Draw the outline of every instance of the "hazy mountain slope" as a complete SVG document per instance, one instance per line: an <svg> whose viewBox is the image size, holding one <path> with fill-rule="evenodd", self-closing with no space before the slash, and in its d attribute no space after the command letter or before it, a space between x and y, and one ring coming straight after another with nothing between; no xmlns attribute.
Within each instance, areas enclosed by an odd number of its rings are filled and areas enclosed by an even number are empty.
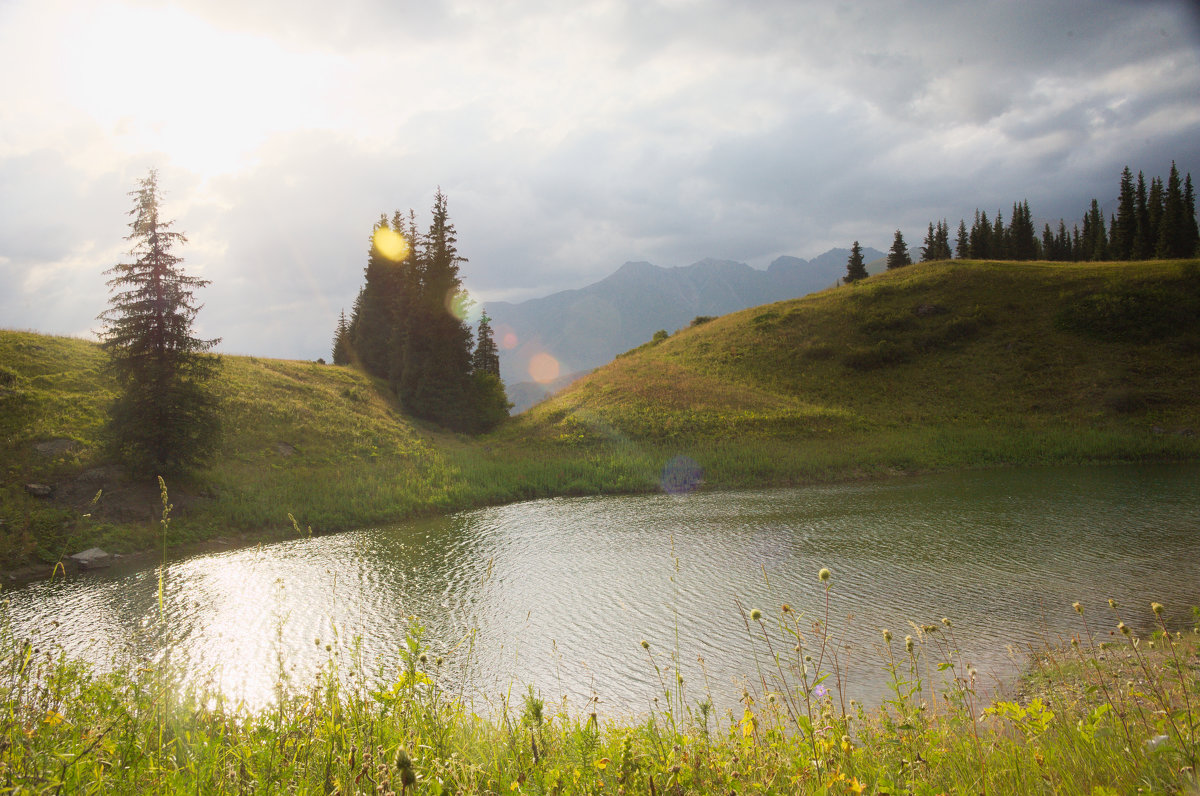
<svg viewBox="0 0 1200 796"><path fill-rule="evenodd" d="M686 326L698 315L718 316L749 307L806 294L833 285L844 271L849 250L834 249L810 262L796 257L778 257L765 272L734 261L706 259L686 267L663 268L644 262L628 262L607 278L589 286L519 303L492 302L485 305L500 343L502 376L509 385L530 381L530 360L538 354L549 354L558 364L560 374L587 370L609 362L614 356L646 341L660 328L671 332ZM863 252L868 259L883 255L870 247Z"/></svg>

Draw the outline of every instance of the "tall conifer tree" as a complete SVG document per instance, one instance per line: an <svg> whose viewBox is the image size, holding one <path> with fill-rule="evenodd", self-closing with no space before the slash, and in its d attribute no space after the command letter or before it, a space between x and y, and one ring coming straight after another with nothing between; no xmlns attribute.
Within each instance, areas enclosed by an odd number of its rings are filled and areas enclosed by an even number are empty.
<svg viewBox="0 0 1200 796"><path fill-rule="evenodd" d="M170 230L173 222L161 219L157 172L152 170L129 195L134 197L130 235L132 262L118 264L105 272L111 276L107 283L112 293L108 309L99 318L106 324L101 337L120 391L110 410L109 438L118 455L147 474L174 472L201 463L216 447L219 430L217 402L210 385L220 361L208 353L220 340L194 337L192 325L201 306L195 301L195 291L210 282L184 273L173 247L187 242L184 234Z"/></svg>
<svg viewBox="0 0 1200 796"><path fill-rule="evenodd" d="M868 276L861 247L857 240L853 242L850 255L847 264L847 274L845 278L845 282L850 283L858 281Z"/></svg>
<svg viewBox="0 0 1200 796"><path fill-rule="evenodd" d="M912 264L912 260L900 230L896 230L893 243L886 260L886 266L888 270L907 266Z"/></svg>
<svg viewBox="0 0 1200 796"><path fill-rule="evenodd" d="M1179 173L1174 160L1172 162L1165 193L1156 249L1156 257L1163 259L1177 259L1190 256L1194 250L1189 227L1186 223L1185 218L1183 190Z"/></svg>

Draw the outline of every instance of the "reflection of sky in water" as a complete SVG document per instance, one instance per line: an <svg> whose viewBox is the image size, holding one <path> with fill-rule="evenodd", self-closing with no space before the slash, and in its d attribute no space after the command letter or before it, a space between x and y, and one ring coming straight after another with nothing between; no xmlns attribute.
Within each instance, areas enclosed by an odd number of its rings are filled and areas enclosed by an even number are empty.
<svg viewBox="0 0 1200 796"><path fill-rule="evenodd" d="M564 695L577 711L594 695L608 714L647 710L658 680L638 642L645 637L663 665L676 652L693 698L703 697L700 655L717 705L732 708L755 664L738 604L775 616L785 601L815 619L824 605L817 570L832 568L832 624L853 649L841 659L851 695L870 701L880 699L879 630L889 626L901 644L911 625L953 618L959 643L986 678L1012 674L1009 645L1077 630L1071 602L1083 600L1090 617L1103 623L1109 596L1130 607L1125 621L1145 631L1153 598L1181 620L1200 599L1200 467L1163 467L996 471L790 490L547 500L488 509L382 529L352 532L182 560L167 567L163 596L171 659L185 666L192 682L210 684L256 707L270 702L281 667L295 687L304 687L328 656L323 645L337 642L343 671L353 638L360 638L367 669L392 675L409 613L422 617L434 654L447 656L442 678L490 698L533 682L550 701ZM148 569L35 584L9 593L16 631L97 661L160 656L164 630L158 620L157 573Z"/></svg>

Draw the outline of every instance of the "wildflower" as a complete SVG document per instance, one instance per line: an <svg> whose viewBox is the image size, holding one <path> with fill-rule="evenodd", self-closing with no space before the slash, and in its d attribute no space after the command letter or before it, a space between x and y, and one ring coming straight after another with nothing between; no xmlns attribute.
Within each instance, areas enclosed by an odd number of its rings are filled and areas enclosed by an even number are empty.
<svg viewBox="0 0 1200 796"><path fill-rule="evenodd" d="M750 617L752 621L760 621L762 618L762 611L756 608L751 610Z"/></svg>
<svg viewBox="0 0 1200 796"><path fill-rule="evenodd" d="M640 643L643 649L648 650L650 646L649 642L647 640L643 639Z"/></svg>
<svg viewBox="0 0 1200 796"><path fill-rule="evenodd" d="M1117 602L1113 599L1111 597L1108 601L1108 604L1110 608L1115 610L1118 606Z"/></svg>
<svg viewBox="0 0 1200 796"><path fill-rule="evenodd" d="M1072 606L1075 611L1080 615L1084 614L1083 613L1083 606L1079 601L1075 601Z"/></svg>
<svg viewBox="0 0 1200 796"><path fill-rule="evenodd" d="M892 637L891 631L885 628L882 632L883 638L886 643L890 644Z"/></svg>
<svg viewBox="0 0 1200 796"><path fill-rule="evenodd" d="M814 689L813 693L818 699L822 699L826 696L827 692L826 686L819 685Z"/></svg>
<svg viewBox="0 0 1200 796"><path fill-rule="evenodd" d="M818 573L818 577L821 582L828 582L831 577L831 573L830 569L826 568L822 568Z"/></svg>
<svg viewBox="0 0 1200 796"><path fill-rule="evenodd" d="M1161 617L1164 607L1161 603L1155 602L1151 602L1151 608L1156 617Z"/></svg>
<svg viewBox="0 0 1200 796"><path fill-rule="evenodd" d="M947 617L943 617L941 621L943 625L947 627L948 628L952 626L951 624L951 620Z"/></svg>
<svg viewBox="0 0 1200 796"><path fill-rule="evenodd" d="M782 612L785 614L789 613L793 610L789 604L783 604L782 607Z"/></svg>
<svg viewBox="0 0 1200 796"><path fill-rule="evenodd" d="M1124 622L1118 622L1117 628L1120 632L1126 635L1130 635L1130 631Z"/></svg>
<svg viewBox="0 0 1200 796"><path fill-rule="evenodd" d="M912 635L906 635L905 640L905 648L908 653L912 653L914 646L914 641Z"/></svg>

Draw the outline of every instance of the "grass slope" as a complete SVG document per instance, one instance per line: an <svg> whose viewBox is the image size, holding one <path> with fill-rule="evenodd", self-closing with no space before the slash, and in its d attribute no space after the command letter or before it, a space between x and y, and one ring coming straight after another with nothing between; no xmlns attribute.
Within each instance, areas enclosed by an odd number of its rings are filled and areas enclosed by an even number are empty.
<svg viewBox="0 0 1200 796"><path fill-rule="evenodd" d="M827 475L996 464L1191 458L1200 453L1195 434L1200 420L1200 263L1174 262L1108 264L955 262L916 265L802 298L736 313L680 331L665 341L636 348L520 418L502 434L584 449L617 439L677 449L701 462L709 481L724 484L803 480Z"/></svg>
<svg viewBox="0 0 1200 796"><path fill-rule="evenodd" d="M455 480L430 431L414 426L380 386L358 371L310 363L242 357L224 357L217 387L222 403L223 442L212 467L171 488L177 503L172 542L202 539L265 527L287 527L289 510L303 523L327 529L378 522L437 509L448 501ZM105 356L96 344L81 340L0 330L0 362L5 363L8 385L0 387L0 455L5 463L0 485L1 559L10 566L26 560L51 561L95 543L114 551L146 549L156 545L158 489L152 478L132 483L103 458L104 411L116 388L104 369ZM55 501L32 497L24 486L39 482L55 487Z"/></svg>
<svg viewBox="0 0 1200 796"><path fill-rule="evenodd" d="M318 532L390 522L414 515L550 495L645 491L659 488L665 465L680 454L694 459L706 485L723 487L796 483L912 471L1007 464L1196 459L1200 453L1200 262L1077 264L958 262L917 265L810 296L716 318L630 352L487 436L473 440L444 433L407 419L384 386L352 368L226 355L219 380L225 440L211 467L170 488L176 505L167 543L204 540L254 531L292 532L288 514ZM0 567L55 560L95 544L116 552L160 548L158 488L151 478L131 483L103 457L104 410L114 391L100 348L87 341L0 330ZM52 485L55 499L34 498L24 486L35 482Z"/></svg>

